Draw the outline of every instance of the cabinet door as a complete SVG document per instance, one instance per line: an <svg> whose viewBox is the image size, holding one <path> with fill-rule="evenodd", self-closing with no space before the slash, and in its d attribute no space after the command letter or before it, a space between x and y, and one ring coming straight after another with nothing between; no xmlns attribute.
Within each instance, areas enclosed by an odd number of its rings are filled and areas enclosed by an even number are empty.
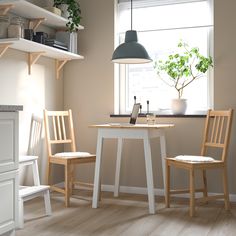
<svg viewBox="0 0 236 236"><path fill-rule="evenodd" d="M0 112L0 173L17 169L18 167L18 112Z"/></svg>
<svg viewBox="0 0 236 236"><path fill-rule="evenodd" d="M15 228L18 221L18 171L11 171L9 172L0 174L0 226L0 235Z"/></svg>

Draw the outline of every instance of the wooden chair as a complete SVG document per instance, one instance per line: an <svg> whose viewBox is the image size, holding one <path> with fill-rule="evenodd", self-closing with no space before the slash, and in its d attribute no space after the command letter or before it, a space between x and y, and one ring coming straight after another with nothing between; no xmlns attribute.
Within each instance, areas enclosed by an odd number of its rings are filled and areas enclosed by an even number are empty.
<svg viewBox="0 0 236 236"><path fill-rule="evenodd" d="M173 194L190 193L190 216L194 216L195 212L195 200L202 200L206 203L208 200L219 199L224 199L225 209L228 210L229 208L229 197L227 175L227 155L230 136L232 119L234 110L230 109L226 111L218 111L210 110L208 111L205 123L205 128L201 152L201 156L178 156L174 158L166 158L166 197L165 199L166 203L166 207L170 207L170 195ZM221 194L212 196L208 196L207 189L206 169L222 169L223 177L223 186L224 194ZM188 170L190 180L189 185L189 189L185 190L175 189L177 190L170 190L170 168L171 166ZM203 184L203 188L197 189L195 187L195 174L196 170L200 170L202 172ZM220 157L218 159L206 156L209 150L213 151L213 149L216 151L220 151ZM195 199L195 192L202 192L204 197Z"/></svg>
<svg viewBox="0 0 236 236"><path fill-rule="evenodd" d="M49 192L50 188L48 185L41 185L40 182L38 167L38 161L37 163L38 156L36 156L39 152L41 138L42 126L42 122L43 120L33 115L32 116L30 130L30 134L28 148L28 155L22 156L19 157L19 166L20 168L24 166L30 166L32 169L33 181L33 185L29 186L20 186L19 189L19 228L23 228L24 226L24 202L32 199L39 196L43 196L44 198L45 207L46 215L51 215L51 211L50 194ZM26 175L29 176L31 175Z"/></svg>
<svg viewBox="0 0 236 236"><path fill-rule="evenodd" d="M79 183L74 180L74 170L76 164L93 163L95 162L95 155L91 154L87 152L76 152L76 148L74 131L72 115L72 110L64 111L50 111L44 110L45 131L48 154L48 164L47 179L50 186L52 190L65 194L65 206L69 208L70 201L70 197L75 184ZM51 176L52 164L63 165L65 172L65 184L64 188L51 184ZM62 144L66 144L69 146L70 152L65 152L57 153L53 154L52 147L56 145L61 145Z"/></svg>

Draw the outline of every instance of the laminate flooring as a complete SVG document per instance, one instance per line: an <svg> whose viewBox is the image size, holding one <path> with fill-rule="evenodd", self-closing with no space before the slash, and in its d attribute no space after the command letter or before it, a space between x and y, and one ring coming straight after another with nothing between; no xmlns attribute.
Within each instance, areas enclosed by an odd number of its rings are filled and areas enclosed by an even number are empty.
<svg viewBox="0 0 236 236"><path fill-rule="evenodd" d="M25 203L25 228L16 231L16 236L77 236L97 235L108 236L112 235L137 236L202 236L210 235L217 236L236 236L236 205L231 203L231 210L228 212L224 210L223 202L211 202L207 204L197 205L195 218L189 217L188 204L187 200L172 199L170 209L165 208L163 197L156 197L156 206L157 212L153 215L148 214L147 196L143 195L127 194L120 194L120 197L114 198L112 193L102 192L102 200L98 209L91 209L92 197L92 192L88 191L78 191L77 195L71 199L71 208L64 208L64 199L62 195L54 193L51 194L52 216L45 216L43 198L38 198Z"/></svg>

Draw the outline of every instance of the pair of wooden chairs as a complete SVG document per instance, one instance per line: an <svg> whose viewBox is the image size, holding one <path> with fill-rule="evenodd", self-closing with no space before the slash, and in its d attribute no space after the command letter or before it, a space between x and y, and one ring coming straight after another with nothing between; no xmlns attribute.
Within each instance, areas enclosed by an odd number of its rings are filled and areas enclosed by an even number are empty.
<svg viewBox="0 0 236 236"><path fill-rule="evenodd" d="M200 156L181 155L174 158L166 158L166 206L170 207L170 196L174 194L190 193L190 216L194 216L195 212L195 192L202 192L203 196L202 200L206 202L212 199L224 198L225 205L225 209L229 210L229 197L227 175L227 157L231 128L232 124L233 110L230 109L226 111L219 111L209 110L206 118L204 135L201 152ZM71 110L67 111L50 111L44 110L45 131L48 153L48 165L47 178L52 190L65 194L65 205L68 207L70 203L70 198L75 182L75 173L74 169L76 164L91 163L95 163L95 155L85 152L76 152L76 149L72 114ZM221 169L223 174L223 185L224 193L222 194L212 196L208 196L207 189L207 184L206 171L209 169L216 169ZM171 167L175 167L185 169L189 171L189 176L190 180L189 185L189 189L184 189L170 190L170 171ZM52 184L51 181L52 164L63 165L65 170L65 188L60 188ZM61 144L69 145L71 152L64 152L53 154L52 146ZM195 189L195 176L197 170L201 171L203 183L203 187L199 189ZM219 159L215 159L207 156L208 153L208 149L219 149L221 154Z"/></svg>
<svg viewBox="0 0 236 236"><path fill-rule="evenodd" d="M65 111L50 111L44 110L45 132L48 152L47 177L48 185L41 185L40 182L38 166L38 157L41 147L40 143L42 138L43 119L32 115L28 148L28 155L22 156L19 157L19 163L20 167L31 167L33 180L33 184L26 186L20 186L19 195L19 228L24 228L24 202L39 196L44 197L46 215L52 215L50 199L50 189L65 194L65 204L67 208L70 202L70 198L74 185L79 182L75 182L75 165L79 164L95 162L95 155L85 152L76 152L76 148L73 123L72 114L71 110ZM65 184L64 188L53 185L51 180L52 166L53 164L62 165L64 166L65 174ZM64 152L53 154L53 146L58 145L64 145L62 144L69 145L70 152ZM32 178L27 178L28 181Z"/></svg>
<svg viewBox="0 0 236 236"><path fill-rule="evenodd" d="M224 111L218 111L210 110L208 111L205 123L205 128L202 146L201 151L201 155L199 156L181 155L174 158L166 158L166 193L165 195L166 207L170 207L170 196L177 194L190 193L190 216L195 216L195 204L196 200L200 200L206 202L210 200L219 199L224 199L225 209L228 210L229 208L229 196L227 174L227 156L230 137L233 113L232 109ZM212 196L208 196L207 187L207 180L206 171L213 169L218 169L222 170L223 184L223 194L219 194ZM189 189L170 189L170 171L173 167L185 169L189 172ZM195 187L195 179L197 170L201 172L203 187L199 189ZM202 192L204 197L195 199L195 192ZM208 156L210 151L212 154L215 149L214 154L218 154L218 159L214 158Z"/></svg>

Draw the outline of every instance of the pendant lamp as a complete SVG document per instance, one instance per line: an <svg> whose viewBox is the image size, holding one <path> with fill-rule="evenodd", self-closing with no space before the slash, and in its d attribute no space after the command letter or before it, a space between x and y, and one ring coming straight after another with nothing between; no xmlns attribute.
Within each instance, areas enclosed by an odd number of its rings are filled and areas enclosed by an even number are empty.
<svg viewBox="0 0 236 236"><path fill-rule="evenodd" d="M148 63L152 61L152 60L149 56L146 50L142 45L138 43L137 35L137 31L133 30L132 29L132 0L131 1L131 30L126 31L125 38L125 42L121 44L117 47L113 53L112 58L112 62L122 64L137 64Z"/></svg>

